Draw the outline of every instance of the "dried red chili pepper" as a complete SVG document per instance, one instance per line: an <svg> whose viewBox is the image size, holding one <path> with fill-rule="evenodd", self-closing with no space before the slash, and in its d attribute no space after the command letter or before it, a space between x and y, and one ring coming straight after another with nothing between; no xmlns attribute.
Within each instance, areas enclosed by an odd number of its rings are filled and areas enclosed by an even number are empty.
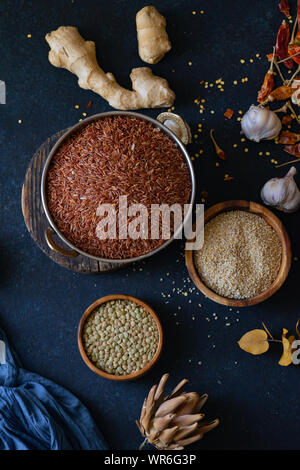
<svg viewBox="0 0 300 470"><path fill-rule="evenodd" d="M283 125L286 125L291 123L293 119L292 116L288 115L285 116L284 115L281 121Z"/></svg>
<svg viewBox="0 0 300 470"><path fill-rule="evenodd" d="M293 31L292 36L290 43L288 47L288 52L290 56L294 55L295 56L291 59L299 65L300 65L300 15L300 1L298 0L297 1L297 16ZM295 28L297 24L297 32L295 36ZM299 55L295 55L296 54L299 54Z"/></svg>
<svg viewBox="0 0 300 470"><path fill-rule="evenodd" d="M227 119L231 119L233 117L234 113L234 111L232 109L228 108L227 109L224 114L224 115Z"/></svg>
<svg viewBox="0 0 300 470"><path fill-rule="evenodd" d="M280 136L279 143L282 144L288 145L289 144L294 144L300 140L300 134L299 134L292 132L286 131L282 131L281 135Z"/></svg>
<svg viewBox="0 0 300 470"><path fill-rule="evenodd" d="M227 159L227 155L225 153L218 145L215 140L213 136L214 129L211 129L210 132L210 136L215 148L215 150L217 154L220 159L225 160Z"/></svg>
<svg viewBox="0 0 300 470"><path fill-rule="evenodd" d="M277 35L275 49L277 55L280 60L283 60L287 58L290 54L289 44L289 40L290 36L289 27L286 21L284 19L279 29ZM293 59L289 59L284 62L284 65L290 70L293 66Z"/></svg>
<svg viewBox="0 0 300 470"><path fill-rule="evenodd" d="M284 147L284 151L298 158L300 158L300 143L293 145L287 145Z"/></svg>
<svg viewBox="0 0 300 470"><path fill-rule="evenodd" d="M273 90L275 85L274 76L273 66L274 62L274 53L273 55L270 67L268 71L265 76L262 86L258 93L257 100L257 101L261 103L265 102L269 95Z"/></svg>
<svg viewBox="0 0 300 470"><path fill-rule="evenodd" d="M294 45L290 45L288 49L288 52L290 56L294 56L290 59L292 60L299 65L300 65L300 46L297 46L293 44ZM287 61L283 63L290 62L288 61Z"/></svg>
<svg viewBox="0 0 300 470"><path fill-rule="evenodd" d="M279 56L275 53L276 54L270 53L270 54L266 54L268 55L266 56L269 62L271 62L274 56L275 58Z"/></svg>
<svg viewBox="0 0 300 470"><path fill-rule="evenodd" d="M296 88L294 88L291 86L286 86L284 85L277 88L270 93L268 97L267 102L278 101L289 99L296 90Z"/></svg>
<svg viewBox="0 0 300 470"><path fill-rule="evenodd" d="M290 18L290 8L289 1L287 0L281 0L280 5L279 3L279 8L282 13L288 18Z"/></svg>

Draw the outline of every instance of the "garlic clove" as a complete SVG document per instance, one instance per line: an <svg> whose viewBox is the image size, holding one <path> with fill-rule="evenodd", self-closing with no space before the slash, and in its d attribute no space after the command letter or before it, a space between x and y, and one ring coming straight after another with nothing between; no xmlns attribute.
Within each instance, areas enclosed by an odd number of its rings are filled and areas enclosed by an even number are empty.
<svg viewBox="0 0 300 470"><path fill-rule="evenodd" d="M263 187L261 191L261 197L264 203L284 212L289 213L296 212L300 207L300 192L294 179L294 177L297 172L296 167L291 167L288 173L282 178L273 178L266 183Z"/></svg>
<svg viewBox="0 0 300 470"><path fill-rule="evenodd" d="M291 97L292 103L298 105L298 107L300 103L299 98L300 100L300 88L298 88L292 95Z"/></svg>
<svg viewBox="0 0 300 470"><path fill-rule="evenodd" d="M273 139L278 136L281 130L282 126L281 122L277 115L271 110L260 105L258 106L252 105L249 109L244 115L241 122L242 131L248 139L253 141L258 142L263 139L269 140Z"/></svg>
<svg viewBox="0 0 300 470"><path fill-rule="evenodd" d="M178 115L170 112L163 112L158 115L156 119L163 124L169 129L181 140L184 145L186 145L192 142L192 137L190 128L186 121Z"/></svg>
<svg viewBox="0 0 300 470"><path fill-rule="evenodd" d="M294 79L292 83L292 88L299 88L300 84L300 80L298 79Z"/></svg>

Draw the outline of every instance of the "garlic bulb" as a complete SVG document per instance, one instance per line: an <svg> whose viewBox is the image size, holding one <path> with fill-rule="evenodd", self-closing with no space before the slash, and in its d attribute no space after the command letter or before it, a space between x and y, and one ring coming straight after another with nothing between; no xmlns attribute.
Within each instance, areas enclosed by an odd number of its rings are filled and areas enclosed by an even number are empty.
<svg viewBox="0 0 300 470"><path fill-rule="evenodd" d="M242 119L241 124L242 130L246 137L251 140L257 142L263 139L271 140L277 137L282 127L281 122L277 115L272 111L268 108L261 106L256 106L252 105L248 111L244 115Z"/></svg>
<svg viewBox="0 0 300 470"><path fill-rule="evenodd" d="M298 210L300 206L300 192L295 181L294 180L294 176L297 172L295 167L291 167L289 171L284 178L273 178L266 183L263 187L261 193L261 198L265 204L273 206L279 210L285 212L290 213L294 212Z"/></svg>

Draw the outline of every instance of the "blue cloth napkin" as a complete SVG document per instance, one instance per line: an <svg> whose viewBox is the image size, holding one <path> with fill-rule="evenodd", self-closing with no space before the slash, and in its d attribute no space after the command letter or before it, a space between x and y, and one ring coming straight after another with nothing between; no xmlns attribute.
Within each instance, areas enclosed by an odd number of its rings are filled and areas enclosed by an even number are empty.
<svg viewBox="0 0 300 470"><path fill-rule="evenodd" d="M9 345L4 333L0 328L0 450L104 450L108 448L106 443L86 408L73 394L51 381L38 375L25 370L21 366L16 354Z"/></svg>

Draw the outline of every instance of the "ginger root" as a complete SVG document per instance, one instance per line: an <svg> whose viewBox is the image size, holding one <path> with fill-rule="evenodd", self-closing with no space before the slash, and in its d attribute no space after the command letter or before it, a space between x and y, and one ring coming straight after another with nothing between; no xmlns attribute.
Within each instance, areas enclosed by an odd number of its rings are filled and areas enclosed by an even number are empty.
<svg viewBox="0 0 300 470"><path fill-rule="evenodd" d="M173 104L175 98L175 94L169 87L167 80L154 75L150 69L146 67L133 69L130 75L133 90L128 90L120 86L114 77L111 73L105 73L99 66L96 57L95 43L91 41L85 41L79 33L77 27L67 26L62 26L46 35L46 39L51 49L49 52L49 60L52 65L66 69L75 74L78 78L78 83L81 88L86 89L90 89L108 101L111 106L117 109L124 110L130 110L144 108L169 107Z"/></svg>
<svg viewBox="0 0 300 470"><path fill-rule="evenodd" d="M137 13L136 18L136 23L139 55L142 60L150 64L154 64L160 61L171 48L171 44L166 31L166 19L159 13L155 7L151 6L146 6Z"/></svg>

